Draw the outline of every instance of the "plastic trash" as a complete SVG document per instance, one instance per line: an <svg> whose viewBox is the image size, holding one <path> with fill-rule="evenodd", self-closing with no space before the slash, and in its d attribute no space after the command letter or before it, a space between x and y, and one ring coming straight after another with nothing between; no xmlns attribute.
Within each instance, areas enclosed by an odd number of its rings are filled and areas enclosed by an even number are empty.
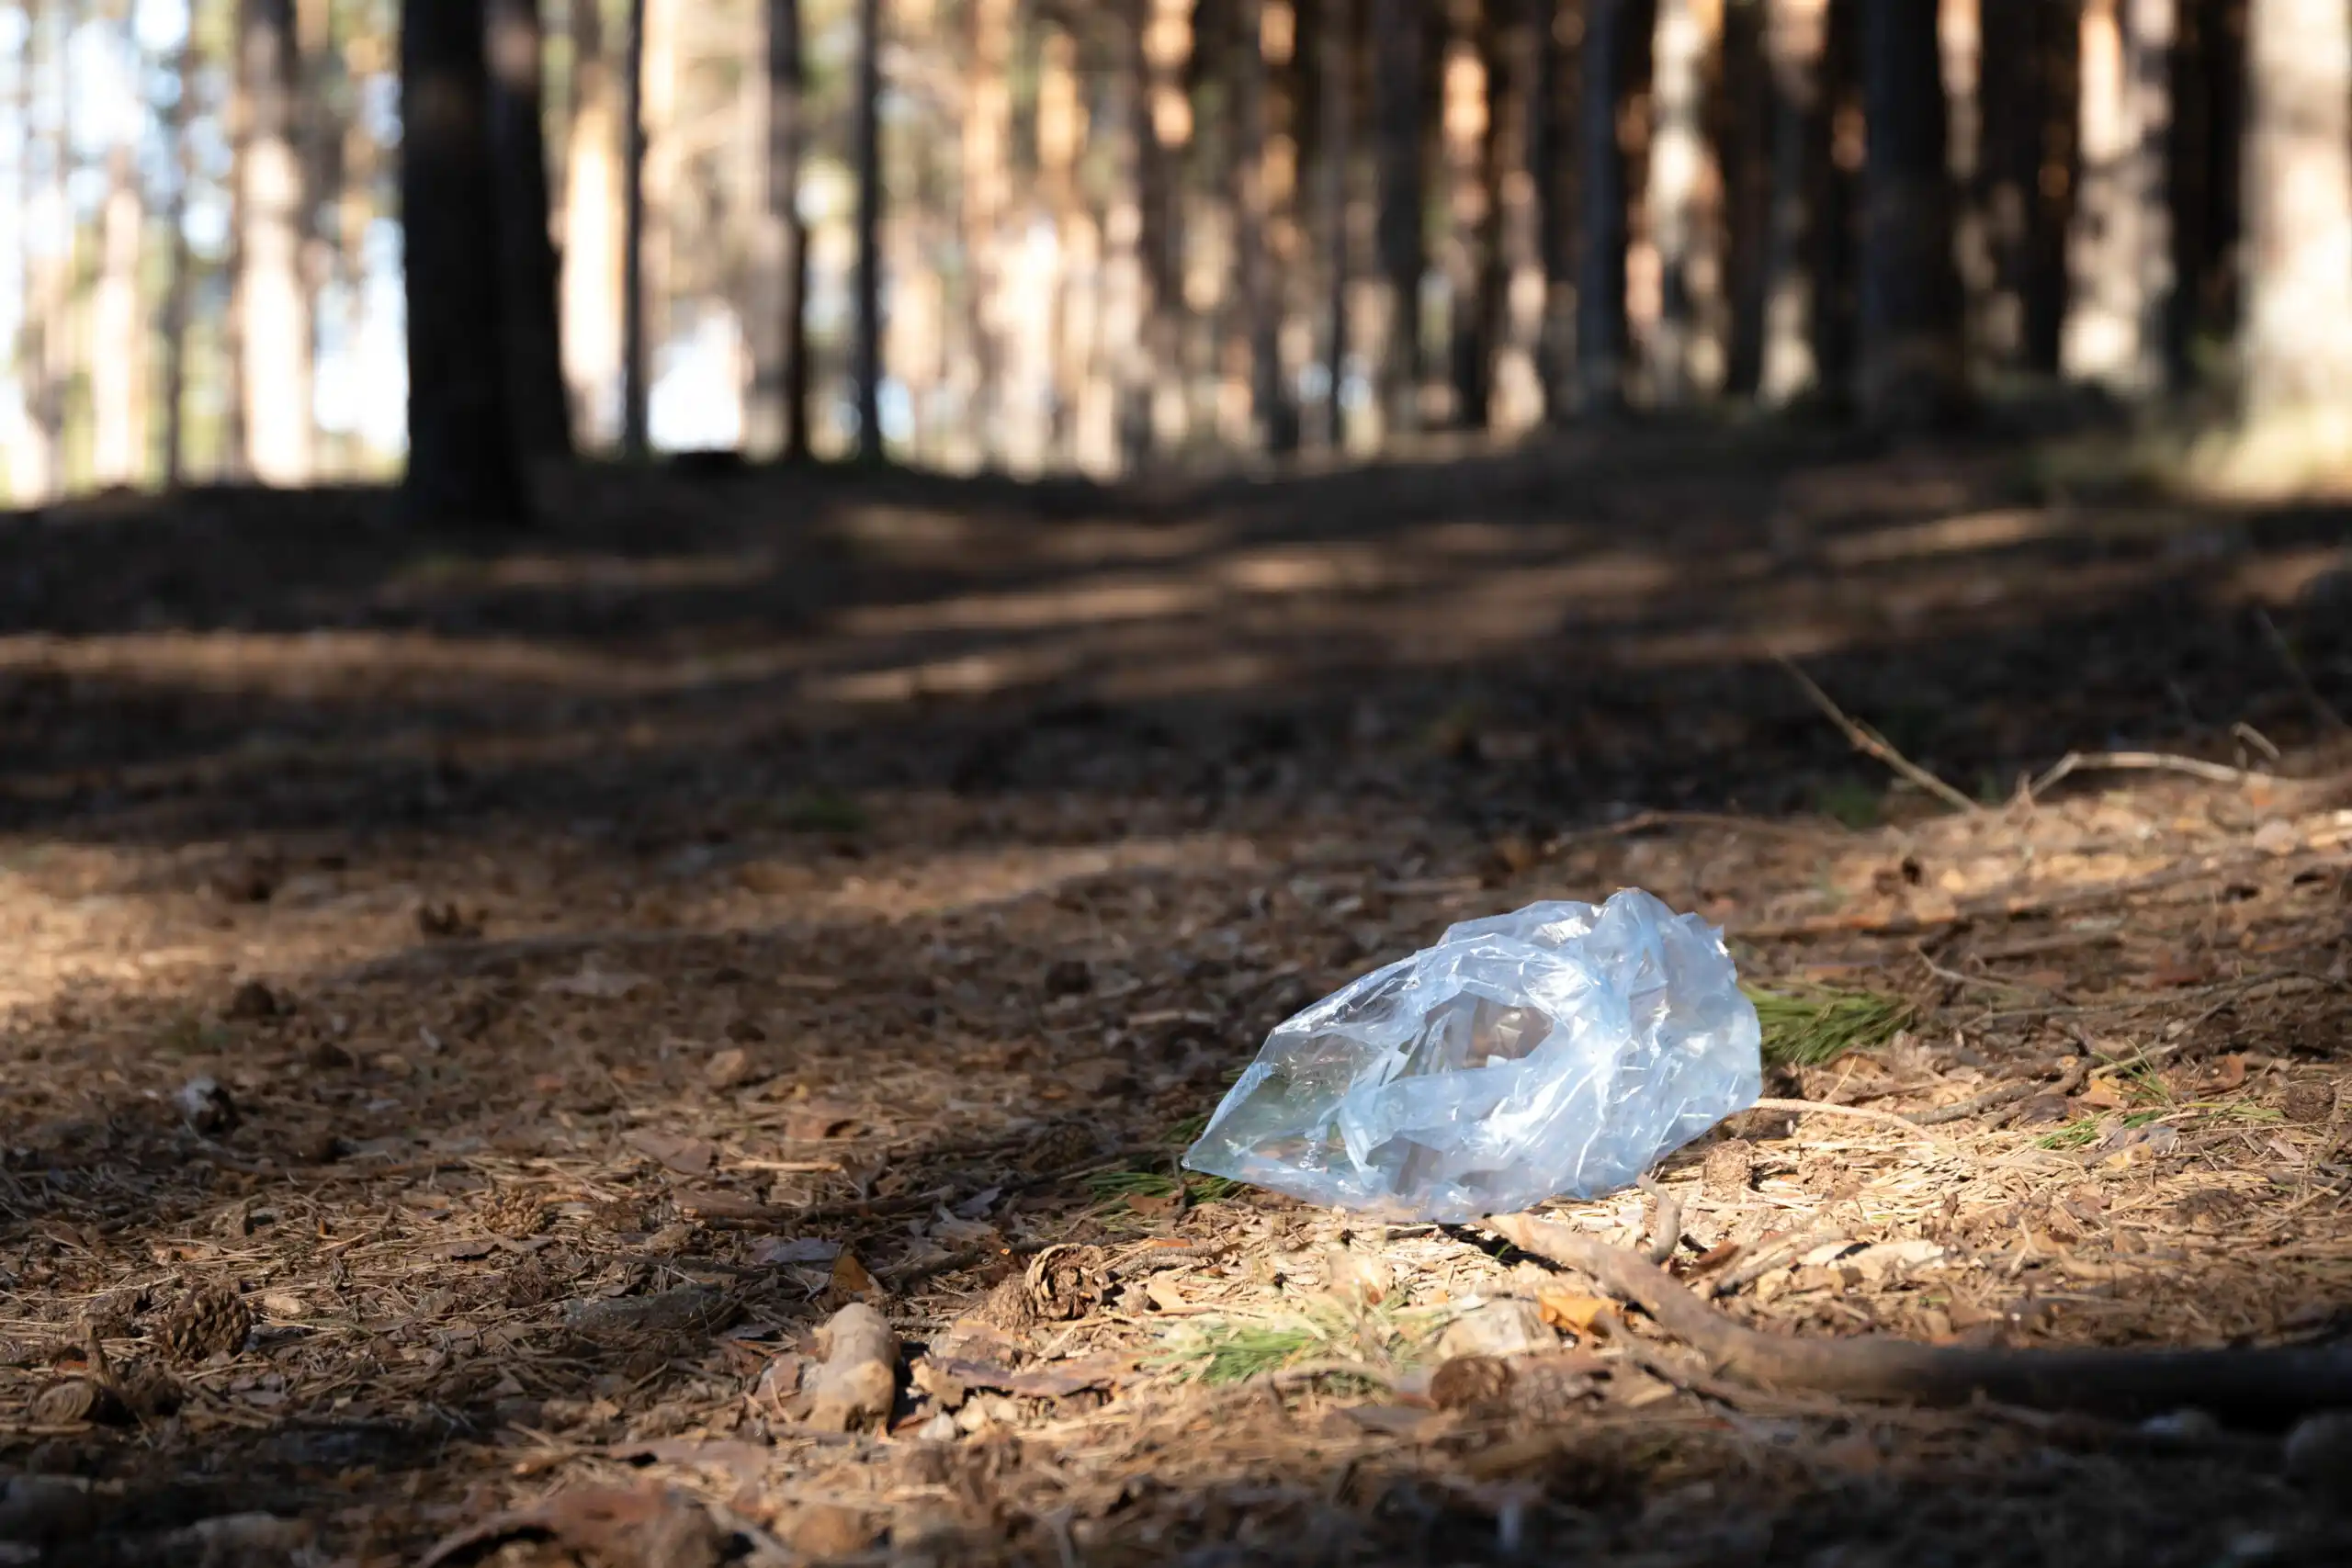
<svg viewBox="0 0 2352 1568"><path fill-rule="evenodd" d="M1660 1157L1756 1101L1761 1091L1760 1026L1717 930L1640 890L1623 890L1600 906L1554 901L1451 927L1436 945L1363 976L1276 1027L1184 1157L1185 1166L1328 1205L1402 1220L1459 1221L1526 1208L1555 1196L1592 1197L1633 1182Z"/></svg>

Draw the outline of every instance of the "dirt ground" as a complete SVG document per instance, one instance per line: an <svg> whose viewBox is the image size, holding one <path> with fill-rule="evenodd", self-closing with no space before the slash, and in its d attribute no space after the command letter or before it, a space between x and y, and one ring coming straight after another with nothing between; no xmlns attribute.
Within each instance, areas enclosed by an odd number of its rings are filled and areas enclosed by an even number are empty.
<svg viewBox="0 0 2352 1568"><path fill-rule="evenodd" d="M0 525L0 1563L321 1563L494 1562L1285 1563L2335 1563L2352 1560L2352 1435L2301 1445L2175 1410L2135 1420L2011 1409L1908 1410L1728 1382L1592 1287L1466 1228L1381 1225L1176 1174L1175 1158L1273 1022L1462 918L1636 884L1723 925L1751 979L1872 993L1907 1027L1829 1062L1775 1069L1768 1093L1864 1111L1755 1113L1664 1168L1683 1213L1677 1269L1736 1318L1782 1333L2024 1346L2335 1344L2352 1322L2352 513L2315 507L2243 512L2082 484L2034 453L1638 431L1371 471L1139 489L729 472L582 478L528 537L401 533L373 493L99 500ZM845 1433L810 1417L820 1324L864 1300L903 1341L891 1413ZM1962 810L1858 751L1776 655L1970 806ZM1575 1227L1634 1244L1651 1222L1638 1192L1558 1208ZM1440 1372L1468 1347L1491 1352L1477 1389Z"/></svg>

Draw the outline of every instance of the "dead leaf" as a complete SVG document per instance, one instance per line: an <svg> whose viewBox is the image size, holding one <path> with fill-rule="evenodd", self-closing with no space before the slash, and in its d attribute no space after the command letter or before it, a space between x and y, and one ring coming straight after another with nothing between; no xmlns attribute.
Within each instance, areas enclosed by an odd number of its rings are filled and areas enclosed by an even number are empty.
<svg viewBox="0 0 2352 1568"><path fill-rule="evenodd" d="M714 1089L723 1089L738 1088L760 1075L747 1052L738 1047L730 1047L715 1053L704 1066L704 1077Z"/></svg>
<svg viewBox="0 0 2352 1568"><path fill-rule="evenodd" d="M1551 1327L1583 1337L1598 1332L1605 1334L1614 1312L1613 1304L1606 1299L1559 1290L1545 1290L1538 1295L1538 1307L1544 1322Z"/></svg>
<svg viewBox="0 0 2352 1568"><path fill-rule="evenodd" d="M808 1100L794 1105L785 1115L783 1126L784 1136L794 1141L820 1141L849 1135L859 1124L855 1116L845 1108Z"/></svg>
<svg viewBox="0 0 2352 1568"><path fill-rule="evenodd" d="M1029 1398L1059 1398L1087 1389L1107 1386L1137 1365L1137 1357L1108 1352L1026 1370L1015 1370L982 1360L956 1358L933 1359L939 1374L952 1378L968 1389L983 1389Z"/></svg>
<svg viewBox="0 0 2352 1568"><path fill-rule="evenodd" d="M445 1258L457 1261L467 1261L483 1258L498 1249L498 1243L491 1238L474 1237L457 1240L442 1244L433 1250Z"/></svg>
<svg viewBox="0 0 2352 1568"><path fill-rule="evenodd" d="M2095 1110L2119 1110L2129 1102L2122 1089L2112 1079L2094 1077L2078 1098L2077 1103L2086 1108Z"/></svg>
<svg viewBox="0 0 2352 1568"><path fill-rule="evenodd" d="M880 1535L872 1517L831 1504L815 1502L797 1508L782 1530L785 1540L794 1551L812 1558L843 1557L864 1552Z"/></svg>
<svg viewBox="0 0 2352 1568"><path fill-rule="evenodd" d="M2222 1056L2215 1062L2211 1075L2207 1081L2207 1088L2213 1092L2225 1092L2243 1087L2247 1076L2247 1064L2243 1053L2231 1053Z"/></svg>
<svg viewBox="0 0 2352 1568"><path fill-rule="evenodd" d="M1403 1404L1372 1404L1338 1407L1327 1413L1322 1428L1329 1437L1346 1437L1368 1433L1406 1438L1415 1437L1424 1428L1443 1419L1440 1413L1426 1408Z"/></svg>
<svg viewBox="0 0 2352 1568"><path fill-rule="evenodd" d="M843 1249L833 1258L831 1277L833 1287L847 1295L864 1295L879 1293L879 1283L854 1252Z"/></svg>
<svg viewBox="0 0 2352 1568"><path fill-rule="evenodd" d="M722 1536L700 1505L683 1492L669 1488L595 1488L577 1489L558 1494L532 1506L498 1515L444 1538L420 1562L419 1568L480 1561L503 1542L526 1537L548 1538L566 1550L600 1559L610 1568L718 1568Z"/></svg>
<svg viewBox="0 0 2352 1568"><path fill-rule="evenodd" d="M698 1175L707 1173L717 1162L718 1150L707 1141L665 1134L650 1129L638 1129L624 1134L622 1142L628 1146L682 1174Z"/></svg>
<svg viewBox="0 0 2352 1568"><path fill-rule="evenodd" d="M773 1450L752 1443L726 1439L673 1438L650 1439L616 1445L607 1450L612 1457L625 1461L641 1459L687 1467L706 1467L726 1470L744 1484L755 1483L763 1473Z"/></svg>
<svg viewBox="0 0 2352 1568"><path fill-rule="evenodd" d="M1150 1194L1134 1192L1126 1195L1126 1204L1136 1214L1151 1218L1163 1217L1175 1212L1182 1201L1178 1194Z"/></svg>

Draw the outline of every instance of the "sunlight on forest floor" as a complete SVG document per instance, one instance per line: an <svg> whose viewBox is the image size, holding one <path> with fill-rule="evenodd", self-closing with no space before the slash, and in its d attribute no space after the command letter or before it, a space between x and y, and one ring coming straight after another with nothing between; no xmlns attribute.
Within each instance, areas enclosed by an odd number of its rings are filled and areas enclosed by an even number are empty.
<svg viewBox="0 0 2352 1568"><path fill-rule="evenodd" d="M2224 1344L2339 1337L2352 1280L2343 1055L2352 985L2352 619L2330 608L2344 563L2341 516L2020 498L2009 467L1955 453L1698 467L1639 452L1604 471L1544 456L1023 513L1019 490L752 477L517 543L321 526L300 499L0 532L0 1441L11 1468L84 1478L105 1506L45 1526L76 1562L175 1561L194 1521L254 1509L309 1522L322 1562L407 1562L434 1538L563 1486L670 1484L802 1553L898 1562L1500 1561L1521 1550L1623 1562L1790 1559L1865 1539L1895 1549L2216 1559L2253 1530L2314 1562L2352 1543L2263 1439L2004 1412L1906 1412L1726 1387L1639 1325L1610 1330L1589 1286L1430 1227L1384 1228L1170 1174L1182 1144L1273 1021L1462 917L1635 884L1724 925L1750 979L1855 989L1903 1004L1904 1032L1823 1064L1779 1068L1772 1093L1942 1122L1761 1114L1668 1162L1688 1271L1738 1319L1799 1336L1884 1331L1946 1344ZM886 1436L813 1433L796 1390L826 1314L855 1296L882 1304L913 1368ZM1451 1324L1512 1296L1542 1305L1542 1343L1502 1400L1437 1400L1429 1375ZM1950 809L1856 753L1770 656L1777 651L1975 808ZM1560 1208L1579 1228L1635 1241L1645 1209L1634 1194ZM230 1288L253 1327L209 1345L193 1306ZM2071 751L2157 761L2020 789Z"/></svg>

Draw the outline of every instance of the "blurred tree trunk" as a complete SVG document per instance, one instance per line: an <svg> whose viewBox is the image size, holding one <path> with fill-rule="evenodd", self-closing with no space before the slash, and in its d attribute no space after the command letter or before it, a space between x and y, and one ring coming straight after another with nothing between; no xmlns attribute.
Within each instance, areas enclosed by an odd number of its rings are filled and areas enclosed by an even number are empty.
<svg viewBox="0 0 2352 1568"><path fill-rule="evenodd" d="M2251 0L2247 15L2248 89L2243 186L2245 218L2245 315L2241 339L2245 409L2250 422L2294 435L2305 458L2338 462L2352 454L2352 17L2340 0Z"/></svg>
<svg viewBox="0 0 2352 1568"><path fill-rule="evenodd" d="M1271 9L1265 0L1237 0L1237 18L1232 45L1235 98L1231 148L1238 257L1250 368L1250 419L1257 441L1264 451L1284 452L1296 446L1296 422L1289 408L1281 359L1281 291L1274 275L1273 242L1274 196L1270 161L1267 38Z"/></svg>
<svg viewBox="0 0 2352 1568"><path fill-rule="evenodd" d="M2238 304L2236 254L2241 222L2238 175L2245 126L2246 0L2181 0L2171 80L2174 111L2169 197L2175 280L2165 347L2173 384L2184 386L2210 369L2215 352L2235 331Z"/></svg>
<svg viewBox="0 0 2352 1568"><path fill-rule="evenodd" d="M1630 245L1626 113L1655 32L1657 0L1589 0L1582 45L1578 138L1580 233L1577 272L1577 378L1579 408L1589 413L1606 415L1623 407L1630 339L1626 307L1627 254Z"/></svg>
<svg viewBox="0 0 2352 1568"><path fill-rule="evenodd" d="M1328 372L1317 437L1329 450L1345 450L1348 434L1344 398L1351 344L1349 299L1352 272L1349 229L1353 148L1357 30L1355 0L1321 0L1317 50L1317 209L1324 261L1319 358Z"/></svg>
<svg viewBox="0 0 2352 1568"><path fill-rule="evenodd" d="M488 0L490 83L487 113L498 209L500 276L508 410L514 422L516 450L526 465L568 458L571 452L558 315L558 267L550 236L550 208L543 123L542 36L538 0Z"/></svg>
<svg viewBox="0 0 2352 1568"><path fill-rule="evenodd" d="M970 65L966 69L961 178L963 241L969 276L966 294L974 361L967 408L981 460L1001 460L1004 450L1004 367L1000 316L1006 267L1003 231L1011 198L1012 107L1010 75L1016 0L974 0L970 7Z"/></svg>
<svg viewBox="0 0 2352 1568"><path fill-rule="evenodd" d="M307 203L298 130L300 73L291 0L240 0L238 75L244 87L250 119L237 174L243 422L253 475L268 485L293 486L307 483L314 473L314 438L311 414L312 341L310 296L302 268Z"/></svg>
<svg viewBox="0 0 2352 1568"><path fill-rule="evenodd" d="M2104 383L2121 394L2143 396L2164 390L2174 267L2166 170L2171 135L2169 90L2177 0L2086 0L2081 21L2081 176L2072 247L2073 292L2063 352L2070 375Z"/></svg>
<svg viewBox="0 0 2352 1568"><path fill-rule="evenodd" d="M1659 281L1658 311L1648 346L1647 378L1654 402L1668 409L1690 405L1703 390L1701 375L1705 328L1702 293L1709 282L1705 99L1706 33L1697 0L1657 0L1652 47L1652 114L1645 201L1649 241L1657 254Z"/></svg>
<svg viewBox="0 0 2352 1568"><path fill-rule="evenodd" d="M1977 176L1991 277L1991 294L1980 340L1995 373L2053 374L2057 368L2056 345L2065 293L2064 241L2071 220L2075 141L2075 73L2079 35L2079 0L1980 0L1980 99L1984 107Z"/></svg>
<svg viewBox="0 0 2352 1568"><path fill-rule="evenodd" d="M1861 72L1866 134L1860 329L1860 391L1872 421L1909 426L1937 422L1950 413L1963 394L1962 300L1952 254L1952 195L1946 154L1947 115L1934 0L1867 0L1861 6Z"/></svg>
<svg viewBox="0 0 2352 1568"><path fill-rule="evenodd" d="M1450 196L1446 262L1449 304L1450 367L1454 422L1461 429L1484 430L1491 424L1494 363L1503 321L1505 276L1501 225L1501 197L1507 119L1497 0L1454 0L1443 82L1443 135Z"/></svg>
<svg viewBox="0 0 2352 1568"><path fill-rule="evenodd" d="M1824 0L1770 0L1766 39L1772 81L1769 232L1762 266L1766 294L1758 392L1766 403L1785 404L1820 385L1815 342L1825 282L1816 268L1820 247L1817 236L1827 217L1821 201L1831 168L1831 127L1823 73L1828 18Z"/></svg>
<svg viewBox="0 0 2352 1568"><path fill-rule="evenodd" d="M854 93L855 178L857 194L854 329L854 378L858 423L856 449L861 459L877 462L885 457L879 416L879 391L882 374L880 306L881 268L880 227L884 195L881 179L878 104L880 90L879 66L883 17L881 0L859 0L855 84Z"/></svg>
<svg viewBox="0 0 2352 1568"><path fill-rule="evenodd" d="M29 45L21 58L19 89L27 175L24 209L28 215L17 234L26 292L25 310L18 330L16 364L27 410L29 437L21 454L12 454L10 482L22 488L24 499L50 500L62 493L65 482L63 443L62 355L73 246L68 194L70 151L65 124L56 120L44 136L35 127L30 107L41 93L40 77L51 76L50 102L62 116L66 99L65 45L70 17L64 0L48 0L28 12ZM34 152L45 152L41 181L36 186L29 173Z"/></svg>
<svg viewBox="0 0 2352 1568"><path fill-rule="evenodd" d="M1728 318L1724 389L1733 397L1754 398L1761 381L1767 303L1769 236L1771 223L1773 96L1765 44L1766 0L1729 0L1724 8L1720 55L1723 85L1714 119L1714 160L1723 178L1724 248Z"/></svg>
<svg viewBox="0 0 2352 1568"><path fill-rule="evenodd" d="M410 451L403 496L407 515L420 521L505 524L522 521L526 509L505 394L495 180L489 141L485 18L481 0L405 0L401 36L401 209L404 222Z"/></svg>
<svg viewBox="0 0 2352 1568"><path fill-rule="evenodd" d="M621 161L622 191L620 351L623 451L632 460L642 460L650 454L647 191L649 133L647 114L648 31L655 5L668 0L629 0L629 22L624 80L624 141Z"/></svg>
<svg viewBox="0 0 2352 1568"><path fill-rule="evenodd" d="M1048 387L1049 425L1045 450L1068 459L1075 448L1077 413L1086 370L1084 348L1093 286L1091 244L1078 186L1078 161L1086 134L1086 115L1080 94L1076 40L1065 28L1048 22L1043 26L1038 56L1035 122L1038 190L1051 224L1057 276L1046 307L1045 363Z"/></svg>
<svg viewBox="0 0 2352 1568"><path fill-rule="evenodd" d="M93 424L93 479L100 487L137 485L146 477L144 425L146 380L146 334L140 265L145 214L137 180L134 148L119 144L110 151L107 165L108 190L100 216L98 278L92 319L90 376Z"/></svg>
<svg viewBox="0 0 2352 1568"><path fill-rule="evenodd" d="M1818 67L1822 141L1812 167L1814 217L1807 229L1813 293L1812 321L1813 390L1832 411L1851 406L1860 331L1860 301L1861 181L1867 151L1864 110L1859 73L1860 8L1869 0L1826 0Z"/></svg>
<svg viewBox="0 0 2352 1568"><path fill-rule="evenodd" d="M804 84L799 0L763 0L765 43L762 85L761 207L754 256L753 317L750 329L752 362L752 395L747 412L746 446L759 454L779 450L786 458L797 461L808 455L806 287L807 231L797 207Z"/></svg>
<svg viewBox="0 0 2352 1568"><path fill-rule="evenodd" d="M582 442L605 446L620 435L622 428L624 232L621 115L598 0L570 0L567 28L573 49L564 168L560 339L575 429Z"/></svg>
<svg viewBox="0 0 2352 1568"><path fill-rule="evenodd" d="M1378 174L1376 235L1382 300L1373 377L1385 435L1409 433L1419 427L1419 398L1421 369L1420 289L1425 263L1422 161L1422 80L1420 8L1410 0L1372 0L1375 155Z"/></svg>
<svg viewBox="0 0 2352 1568"><path fill-rule="evenodd" d="M1182 251L1182 203L1178 182L1184 149L1193 137L1192 107L1182 84L1193 44L1192 0L1133 0L1140 25L1136 39L1142 88L1136 106L1139 116L1137 178L1141 247L1149 295L1145 336L1147 407L1142 412L1144 446L1162 449L1181 443L1186 431L1186 400L1182 370L1185 308Z"/></svg>
<svg viewBox="0 0 2352 1568"><path fill-rule="evenodd" d="M196 173L196 152L188 131L193 120L200 60L191 29L175 52L174 67L177 88L164 123L172 150L172 183L164 216L166 227L166 273L160 321L164 362L161 379L163 482L167 490L179 490L186 479L187 340L189 329L193 261L185 231L188 196Z"/></svg>
<svg viewBox="0 0 2352 1568"><path fill-rule="evenodd" d="M1527 77L1525 170L1534 219L1536 256L1543 285L1533 362L1544 421L1557 423L1574 406L1567 375L1574 350L1574 271L1572 208L1574 160L1562 158L1564 109L1572 98L1577 61L1563 49L1564 22L1580 41L1584 17L1581 6L1562 7L1559 0L1524 0Z"/></svg>

